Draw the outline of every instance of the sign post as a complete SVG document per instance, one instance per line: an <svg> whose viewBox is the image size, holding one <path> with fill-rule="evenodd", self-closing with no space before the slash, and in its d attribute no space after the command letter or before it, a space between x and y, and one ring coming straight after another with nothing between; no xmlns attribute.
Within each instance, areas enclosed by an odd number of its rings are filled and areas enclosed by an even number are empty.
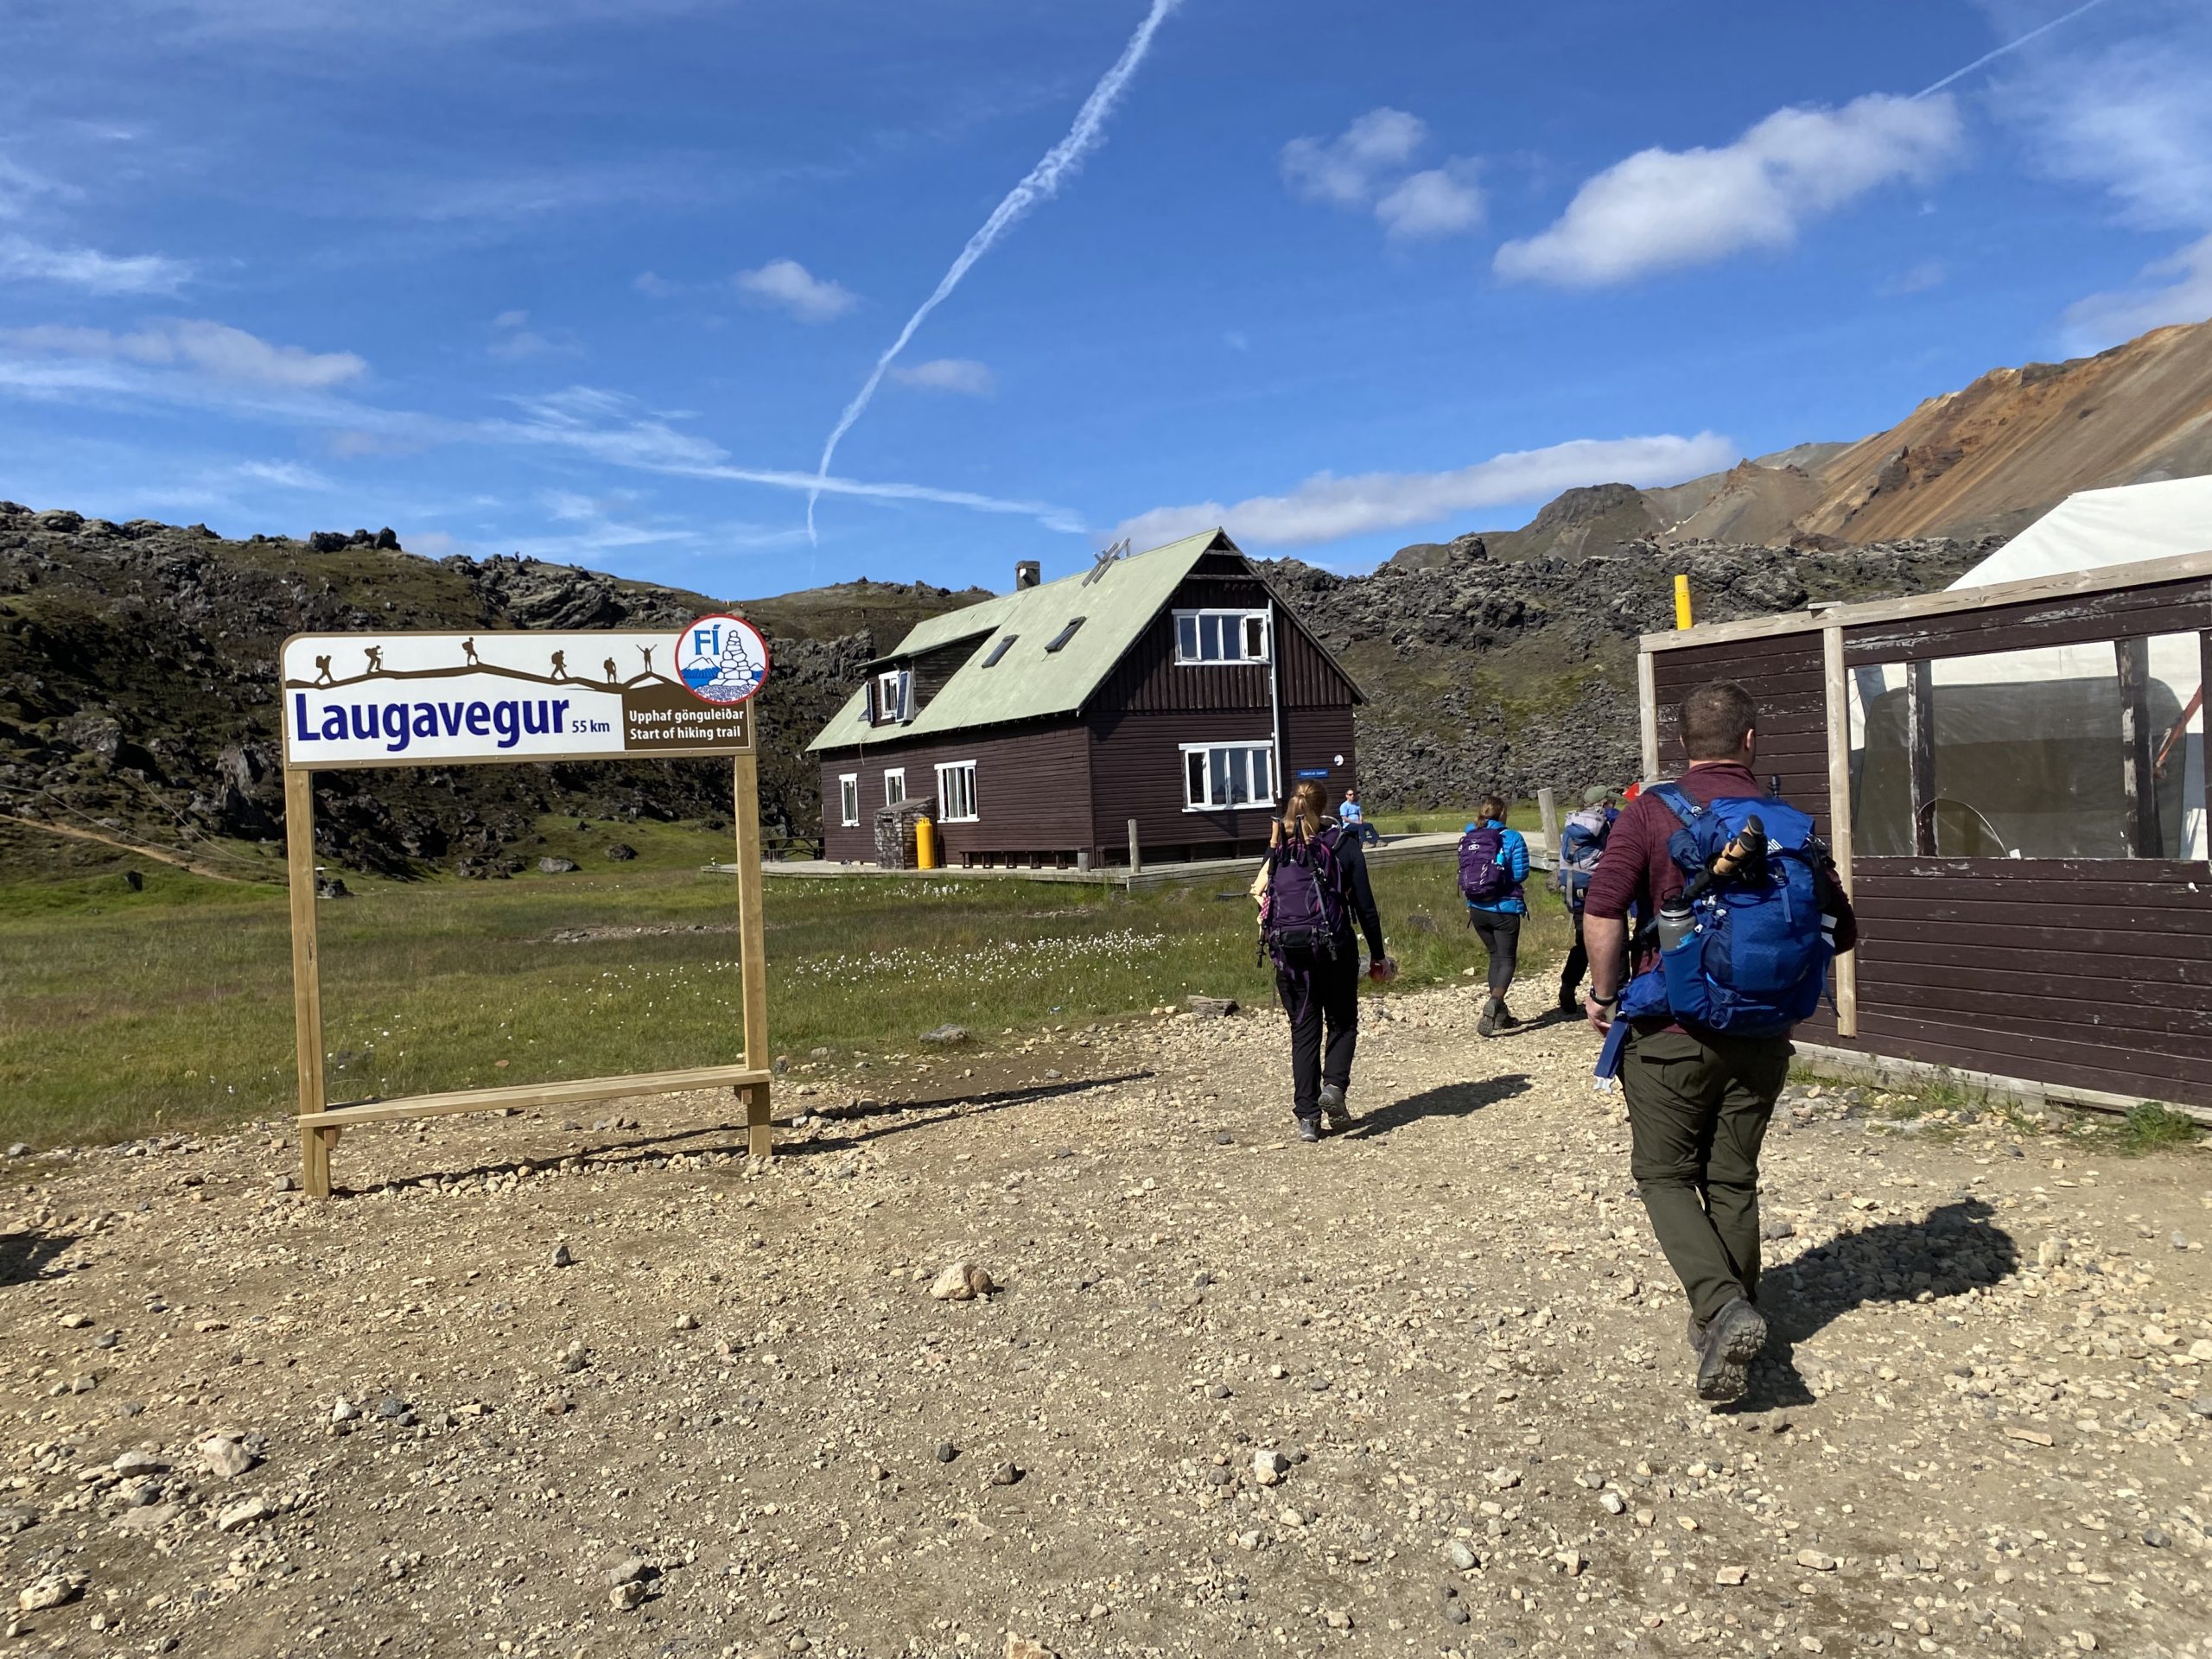
<svg viewBox="0 0 2212 1659"><path fill-rule="evenodd" d="M766 639L741 617L703 615L679 632L296 634L282 646L283 730L303 1189L312 1197L329 1197L331 1151L346 1127L434 1116L732 1086L745 1105L751 1155L772 1154L755 723L751 702L770 671ZM316 770L406 766L731 756L737 858L743 1050L740 1063L644 1074L468 1090L332 1105L327 1101L316 925L312 773Z"/></svg>

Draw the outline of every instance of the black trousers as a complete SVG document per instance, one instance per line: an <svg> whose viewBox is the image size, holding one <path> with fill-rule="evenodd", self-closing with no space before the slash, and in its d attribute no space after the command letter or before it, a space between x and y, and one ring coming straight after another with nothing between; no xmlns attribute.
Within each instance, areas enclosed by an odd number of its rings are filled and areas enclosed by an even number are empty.
<svg viewBox="0 0 2212 1659"><path fill-rule="evenodd" d="M1470 907L1470 921L1489 955L1488 987L1492 995L1503 997L1516 974L1518 945L1523 916L1517 912L1496 912Z"/></svg>
<svg viewBox="0 0 2212 1659"><path fill-rule="evenodd" d="M1570 908L1570 920L1573 931L1572 944L1562 970L1560 989L1563 998L1571 995L1580 985L1587 969L1589 961L1584 938L1584 916L1581 908Z"/></svg>
<svg viewBox="0 0 2212 1659"><path fill-rule="evenodd" d="M1319 963L1308 976L1294 976L1278 969L1277 988L1284 1009L1290 1018L1294 1113L1302 1118L1319 1116L1319 1090L1324 1082L1347 1088L1357 1041L1359 969L1356 945L1349 937L1340 943L1336 956Z"/></svg>

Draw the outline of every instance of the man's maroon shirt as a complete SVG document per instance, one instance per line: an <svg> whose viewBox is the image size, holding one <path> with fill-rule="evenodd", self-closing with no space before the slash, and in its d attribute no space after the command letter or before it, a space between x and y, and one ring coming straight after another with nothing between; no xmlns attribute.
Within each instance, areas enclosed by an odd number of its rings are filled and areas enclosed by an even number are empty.
<svg viewBox="0 0 2212 1659"><path fill-rule="evenodd" d="M1624 920L1631 907L1647 923L1666 900L1680 893L1688 880L1669 853L1669 842L1682 822L1648 786L1616 820L1587 892L1585 915ZM1764 798L1768 791L1745 766L1733 762L1694 765L1675 782L1689 798L1701 806L1723 797ZM1856 919L1831 863L1823 869L1836 920L1834 937L1838 953L1852 950L1857 940ZM1631 975L1649 968L1656 951L1645 950L1631 963Z"/></svg>

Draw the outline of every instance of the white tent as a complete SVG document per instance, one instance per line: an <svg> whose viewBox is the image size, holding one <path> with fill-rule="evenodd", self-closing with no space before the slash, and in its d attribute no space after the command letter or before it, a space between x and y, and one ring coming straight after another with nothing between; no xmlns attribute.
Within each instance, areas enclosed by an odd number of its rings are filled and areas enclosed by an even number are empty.
<svg viewBox="0 0 2212 1659"><path fill-rule="evenodd" d="M2069 498L1951 584L1955 590L2212 550L2212 475L2082 492ZM2155 637L2148 652L2155 724L2152 744L2180 774L2178 791L2169 782L2161 795L2178 798L2179 817L2170 830L2168 856L2201 860L2208 855L2202 657L2196 635ZM2113 648L2098 644L1939 660L1931 670L1941 709L1942 687L2041 686L2090 691L2117 684ZM1866 760L1867 706L1905 683L1901 667L1859 671L1852 687L1854 775L1860 775ZM1978 822L1998 843L2009 843L2014 857L2027 834L2016 810L2012 826ZM2018 742L2079 734L2012 730L2003 734ZM2052 799L2040 817L2062 819L2072 804ZM2012 705L2015 728L2038 700L2024 699ZM1980 702L1985 712L2005 707L1986 690ZM1892 729L1876 738L1878 749L1895 741ZM1967 803L1960 803L1961 814L1980 820ZM2045 696L2039 702L2047 709L2065 705ZM1939 754L1938 794L1945 791Z"/></svg>

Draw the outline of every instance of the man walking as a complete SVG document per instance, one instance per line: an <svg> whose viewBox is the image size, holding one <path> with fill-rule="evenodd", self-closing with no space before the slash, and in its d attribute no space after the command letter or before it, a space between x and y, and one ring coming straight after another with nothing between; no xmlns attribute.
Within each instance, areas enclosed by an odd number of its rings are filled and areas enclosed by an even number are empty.
<svg viewBox="0 0 2212 1659"><path fill-rule="evenodd" d="M1630 948L1625 917L1650 918L1684 893L1689 876L1669 850L1670 840L1705 810L1732 823L1762 810L1774 825L1809 823L1779 802L1768 802L1754 772L1756 704L1738 684L1717 681L1692 690L1681 704L1679 730L1688 767L1678 784L1644 791L1619 816L1586 895L1584 925L1592 984L1585 1012L1601 1032L1621 1016L1630 1025L1618 1070L1631 1126L1631 1166L1658 1242L1689 1298L1698 1395L1718 1402L1739 1397L1767 1332L1756 1304L1759 1274L1758 1156L1792 1052L1786 1029L1745 1020L1761 1034L1724 1033L1678 1016L1656 976L1656 940L1647 925L1636 940L1637 982L1625 1016L1620 1007ZM1796 849L1776 842L1777 870L1796 859L1818 899L1793 925L1818 929L1805 943L1806 957L1823 980L1827 958L1856 944L1856 922L1825 849L1805 830ZM1807 983L1794 1018L1813 1007L1819 988Z"/></svg>
<svg viewBox="0 0 2212 1659"><path fill-rule="evenodd" d="M1556 851L1556 880L1567 908L1572 931L1572 943L1561 974L1557 1007L1563 1013L1578 1013L1582 1006L1578 989L1589 963L1584 934L1584 911L1589 888L1618 812L1611 804L1611 793L1602 786L1594 786L1585 791L1582 808L1568 817L1560 830L1560 843Z"/></svg>

